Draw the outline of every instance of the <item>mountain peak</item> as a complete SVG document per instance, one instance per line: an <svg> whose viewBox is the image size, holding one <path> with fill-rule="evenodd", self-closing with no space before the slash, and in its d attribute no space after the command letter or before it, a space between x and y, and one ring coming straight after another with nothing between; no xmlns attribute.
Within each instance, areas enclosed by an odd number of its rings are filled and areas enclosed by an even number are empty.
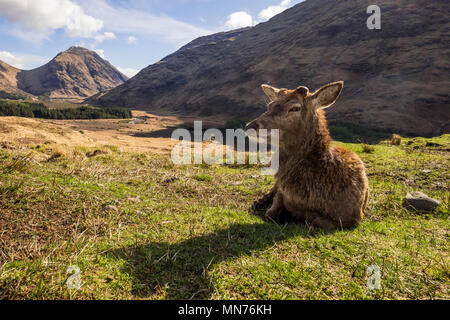
<svg viewBox="0 0 450 320"><path fill-rule="evenodd" d="M63 52L80 53L91 53L95 51L93 51L81 46L78 46L74 45L76 46L71 46L70 48Z"/></svg>
<svg viewBox="0 0 450 320"><path fill-rule="evenodd" d="M79 46L71 46L70 48L66 50L59 53L55 58L63 55L73 55L78 56L93 55L98 55L95 51Z"/></svg>
<svg viewBox="0 0 450 320"><path fill-rule="evenodd" d="M16 69L4 63L0 62L0 89L11 91L13 89L20 90L36 96L46 96L51 98L78 99L83 99L100 92L111 89L125 82L128 78L108 62L103 59L95 52L79 46L72 46L68 50L61 52L53 59L45 65L32 70L22 70Z"/></svg>

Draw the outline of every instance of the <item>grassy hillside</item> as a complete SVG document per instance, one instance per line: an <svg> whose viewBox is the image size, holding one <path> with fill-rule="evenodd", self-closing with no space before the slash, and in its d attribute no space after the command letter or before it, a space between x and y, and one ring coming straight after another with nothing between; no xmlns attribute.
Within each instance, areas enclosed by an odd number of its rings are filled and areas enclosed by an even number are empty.
<svg viewBox="0 0 450 320"><path fill-rule="evenodd" d="M278 225L264 222L249 211L253 201L270 189L274 179L261 176L258 167L200 166L174 167L167 156L147 153L128 153L113 147L98 149L80 147L71 149L50 144L22 149L7 144L0 152L0 298L65 299L292 299L384 299L449 298L449 230L450 134L439 138L403 140L401 147L379 144L372 149L356 144L345 144L361 155L368 168L372 192L366 219L358 229L327 233L297 224ZM420 190L443 202L435 212L427 214L406 211L402 206L402 200L407 192ZM381 268L381 290L368 291L366 270L372 264ZM72 264L81 270L81 289L68 290L66 283L70 275L67 271Z"/></svg>

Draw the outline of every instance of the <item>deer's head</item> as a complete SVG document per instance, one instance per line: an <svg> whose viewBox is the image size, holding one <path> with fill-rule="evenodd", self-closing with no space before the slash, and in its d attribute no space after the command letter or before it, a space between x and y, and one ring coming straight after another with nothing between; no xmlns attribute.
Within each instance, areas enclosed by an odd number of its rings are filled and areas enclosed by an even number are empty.
<svg viewBox="0 0 450 320"><path fill-rule="evenodd" d="M322 115L322 110L331 107L338 99L345 83L341 81L326 85L313 93L310 93L308 88L301 86L294 90L280 89L265 84L261 87L270 100L265 113L247 125L247 129L254 129L258 130L263 129L279 129L282 133L294 132L301 135L307 134L315 120Z"/></svg>

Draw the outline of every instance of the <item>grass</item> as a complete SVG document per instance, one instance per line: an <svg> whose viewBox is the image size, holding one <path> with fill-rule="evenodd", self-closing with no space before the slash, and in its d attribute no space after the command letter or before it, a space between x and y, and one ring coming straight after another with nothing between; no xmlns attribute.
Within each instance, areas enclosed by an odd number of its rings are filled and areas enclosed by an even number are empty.
<svg viewBox="0 0 450 320"><path fill-rule="evenodd" d="M252 202L269 190L274 178L262 176L258 167L214 166L174 166L166 155L121 152L115 147L105 147L101 150L87 147L69 148L50 144L38 148L0 149L0 298L9 299L426 299L449 298L449 173L450 135L437 138L403 139L401 146L391 146L389 142L374 145L372 153L364 153L360 144L343 144L361 155L367 166L371 185L371 198L364 223L356 229L327 233L299 224L278 225L265 222L250 212ZM419 190L443 202L433 213L423 214L406 211L401 204L406 193ZM381 290L368 290L366 270L372 264L381 268ZM70 266L77 266L81 273L81 288L69 289L67 284ZM115 206L119 211L105 211L107 205Z"/></svg>

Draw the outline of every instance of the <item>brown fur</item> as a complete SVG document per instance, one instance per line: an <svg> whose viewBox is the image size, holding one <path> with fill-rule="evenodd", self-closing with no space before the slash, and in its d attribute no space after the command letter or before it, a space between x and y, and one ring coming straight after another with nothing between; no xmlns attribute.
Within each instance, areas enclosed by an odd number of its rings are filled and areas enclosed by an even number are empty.
<svg viewBox="0 0 450 320"><path fill-rule="evenodd" d="M400 146L401 144L402 137L401 136L397 134L393 134L391 140L391 145L396 146Z"/></svg>
<svg viewBox="0 0 450 320"><path fill-rule="evenodd" d="M341 228L348 228L357 226L363 219L369 196L369 185L363 162L355 153L342 147L331 147L331 140L323 109L328 107L335 103L343 87L343 82L338 82L323 87L312 94L303 86L295 90L278 89L263 85L264 90L272 100L268 107L268 111L259 118L248 124L248 128L263 129L280 129L280 167L276 177L275 186L270 195L263 198L266 202L268 197L273 196L273 205L266 213L266 219L278 221L282 211L286 210L295 218L317 227L330 230Z"/></svg>

